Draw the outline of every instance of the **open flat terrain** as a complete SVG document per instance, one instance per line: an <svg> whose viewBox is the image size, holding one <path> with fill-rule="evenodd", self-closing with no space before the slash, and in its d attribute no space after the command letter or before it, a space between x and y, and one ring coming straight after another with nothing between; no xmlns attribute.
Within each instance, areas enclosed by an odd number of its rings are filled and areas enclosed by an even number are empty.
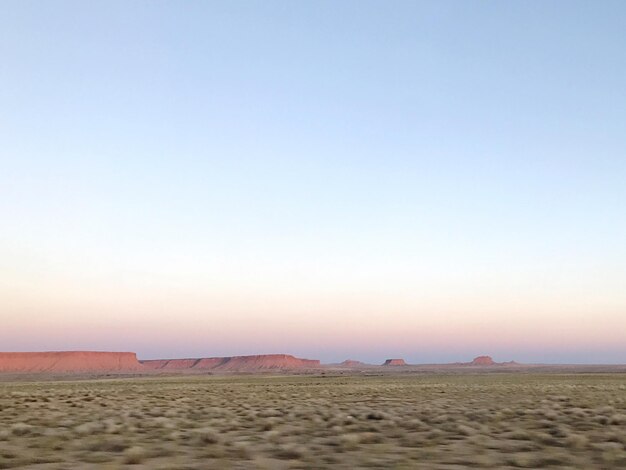
<svg viewBox="0 0 626 470"><path fill-rule="evenodd" d="M626 374L598 374L502 373L449 375L437 374L270 376L201 376L151 377L96 380L0 383L0 468L66 469L71 468L169 468L173 469L218 468L422 468L426 469L481 468L626 468Z"/></svg>

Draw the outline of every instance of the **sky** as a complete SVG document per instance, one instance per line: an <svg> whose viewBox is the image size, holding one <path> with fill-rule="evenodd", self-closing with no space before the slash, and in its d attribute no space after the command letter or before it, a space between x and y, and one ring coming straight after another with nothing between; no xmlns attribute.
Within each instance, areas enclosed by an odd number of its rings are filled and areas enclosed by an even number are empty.
<svg viewBox="0 0 626 470"><path fill-rule="evenodd" d="M151 1L37 2L22 0L0 2L0 351L87 350L134 350L141 359L283 353L335 362L350 358L373 362L399 356L412 363L465 361L486 353L498 360L552 363L626 363L626 4L620 1L476 2L264 1L185 2Z"/></svg>

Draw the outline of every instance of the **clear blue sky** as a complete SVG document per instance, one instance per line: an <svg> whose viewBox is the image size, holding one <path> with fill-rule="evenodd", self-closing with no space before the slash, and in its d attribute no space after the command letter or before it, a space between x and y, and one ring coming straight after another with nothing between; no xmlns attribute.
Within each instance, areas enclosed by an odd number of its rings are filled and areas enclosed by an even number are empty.
<svg viewBox="0 0 626 470"><path fill-rule="evenodd" d="M415 362L458 360L485 353L500 359L554 362L626 362L626 3L619 1L477 2L78 2L3 1L0 7L0 316L8 327L0 330L0 349L129 349L144 357L286 352L332 361L351 357L375 361L398 355Z"/></svg>

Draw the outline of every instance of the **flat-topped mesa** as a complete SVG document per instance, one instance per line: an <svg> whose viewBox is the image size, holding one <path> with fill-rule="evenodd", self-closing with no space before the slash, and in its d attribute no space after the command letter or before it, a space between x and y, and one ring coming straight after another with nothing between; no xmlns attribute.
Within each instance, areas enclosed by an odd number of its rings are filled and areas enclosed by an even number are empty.
<svg viewBox="0 0 626 470"><path fill-rule="evenodd" d="M247 371L275 369L289 369L320 368L320 360L314 360L297 358L291 355L283 354L270 354L268 355L260 355L185 359L159 360L145 360L140 362L148 369L185 370L183 369L202 370Z"/></svg>
<svg viewBox="0 0 626 470"><path fill-rule="evenodd" d="M215 369L224 370L250 370L273 369L288 369L311 368L316 368L320 367L320 360L315 360L303 359L297 358L291 355L281 354L273 354L269 355L237 356L229 358L216 366Z"/></svg>
<svg viewBox="0 0 626 470"><path fill-rule="evenodd" d="M386 366L402 366L407 365L404 359L387 359L384 363L383 365Z"/></svg>
<svg viewBox="0 0 626 470"><path fill-rule="evenodd" d="M83 351L56 351L54 352L0 352L0 372L29 373L62 372L72 373L85 372L110 372L139 371L143 369L134 352L105 352Z"/></svg>
<svg viewBox="0 0 626 470"><path fill-rule="evenodd" d="M490 356L479 356L475 358L474 358L470 364L470 365L483 366L487 366L496 365L496 364Z"/></svg>

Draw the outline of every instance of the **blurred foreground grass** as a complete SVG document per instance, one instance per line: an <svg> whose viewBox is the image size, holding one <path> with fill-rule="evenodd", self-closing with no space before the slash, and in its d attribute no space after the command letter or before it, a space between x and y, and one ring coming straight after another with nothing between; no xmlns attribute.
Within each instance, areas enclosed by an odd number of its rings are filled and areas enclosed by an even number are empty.
<svg viewBox="0 0 626 470"><path fill-rule="evenodd" d="M0 383L0 468L66 469L71 468L158 468L181 469L232 468L414 468L435 469L488 468L626 468L626 376L618 374L557 375L553 374L441 375L365 376L287 376L269 377L205 376L62 382Z"/></svg>

